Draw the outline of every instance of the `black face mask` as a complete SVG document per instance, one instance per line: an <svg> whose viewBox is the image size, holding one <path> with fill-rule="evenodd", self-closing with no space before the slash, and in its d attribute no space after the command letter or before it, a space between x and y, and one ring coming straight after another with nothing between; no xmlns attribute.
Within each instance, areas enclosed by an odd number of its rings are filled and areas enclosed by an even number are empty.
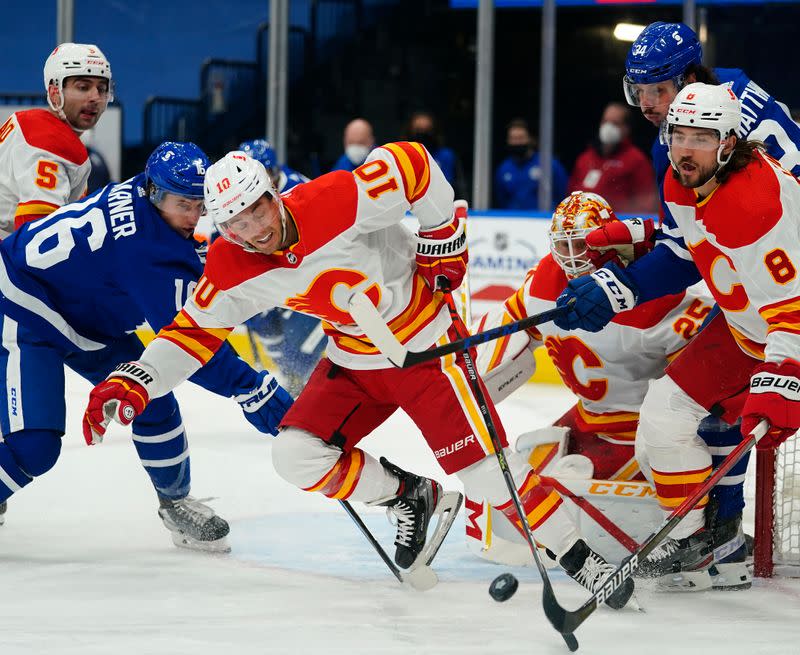
<svg viewBox="0 0 800 655"><path fill-rule="evenodd" d="M420 143L430 152L436 149L436 144L434 134L428 131L418 131L411 134L411 140Z"/></svg>
<svg viewBox="0 0 800 655"><path fill-rule="evenodd" d="M507 145L506 150L509 156L516 160L521 160L526 159L529 148L528 144L520 144L518 145Z"/></svg>

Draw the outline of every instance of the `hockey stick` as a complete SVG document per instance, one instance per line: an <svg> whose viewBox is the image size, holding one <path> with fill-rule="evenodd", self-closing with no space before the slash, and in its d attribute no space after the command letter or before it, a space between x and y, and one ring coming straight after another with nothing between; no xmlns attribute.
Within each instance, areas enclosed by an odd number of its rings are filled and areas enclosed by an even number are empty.
<svg viewBox="0 0 800 655"><path fill-rule="evenodd" d="M339 500L340 504L381 558L392 573L401 584L406 584L418 591L425 591L430 589L438 583L438 578L433 570L428 566L429 561L407 571L401 571L390 558L349 502L345 500Z"/></svg>
<svg viewBox="0 0 800 655"><path fill-rule="evenodd" d="M511 323L468 336L456 341L419 352L410 351L397 340L388 327L372 301L362 292L356 292L350 297L348 311L359 326L373 343L389 360L396 367L405 368L459 351L466 351L474 346L518 332L552 320L564 314L574 302L573 298L568 305L557 307Z"/></svg>
<svg viewBox="0 0 800 655"><path fill-rule="evenodd" d="M558 631L572 633L638 568L640 560L644 560L702 499L756 443L768 430L768 423L762 419L750 435L731 451L710 477L679 505L667 518L660 529L645 540L638 550L626 558L600 589L578 609L571 611L562 611L554 625Z"/></svg>
<svg viewBox="0 0 800 655"><path fill-rule="evenodd" d="M474 361L468 349L465 349L462 354L467 372L470 387L478 403L481 414L488 433L502 474L512 500L523 532L531 551L543 585L543 595L542 599L544 611L551 623L560 633L570 651L576 651L579 645L571 630L560 630L556 622L565 610L557 601L547 570L542 563L538 548L533 539L519 493L508 463L484 394ZM458 333L463 333L466 329L450 292L446 290L445 297L452 321Z"/></svg>
<svg viewBox="0 0 800 655"><path fill-rule="evenodd" d="M482 389L473 360L468 351L469 345L465 346L466 338L452 343L458 347L447 350L446 355L463 348L463 355L468 374L470 386L477 401L488 432L502 473L522 526L527 528L527 519L513 477L510 470ZM351 299L349 311L369 338L383 354L390 358L390 353L394 349L402 347L397 338L393 335L373 304L365 295L356 293ZM556 621L560 622L565 611L557 601L546 569L542 563L537 547L528 529L523 529L543 582L543 604L546 616L561 634L570 650L574 652L578 647L578 643L574 636L568 631L559 630ZM445 298L454 324L463 329L463 323L450 293L446 291ZM353 308L354 301L367 310L363 313ZM410 355L416 354L425 355L441 350L437 348L421 353L406 353ZM363 324L360 317L364 317Z"/></svg>

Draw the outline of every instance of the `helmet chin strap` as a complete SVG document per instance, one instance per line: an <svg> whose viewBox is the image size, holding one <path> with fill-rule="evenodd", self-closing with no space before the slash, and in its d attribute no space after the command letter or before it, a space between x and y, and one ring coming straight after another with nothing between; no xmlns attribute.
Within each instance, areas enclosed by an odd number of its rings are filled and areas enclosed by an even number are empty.
<svg viewBox="0 0 800 655"><path fill-rule="evenodd" d="M281 226L281 248L285 247L287 239L287 219L284 207L282 203L283 202L279 202L279 210Z"/></svg>
<svg viewBox="0 0 800 655"><path fill-rule="evenodd" d="M57 107L52 103L49 92L48 93L47 98L48 104L58 117L69 125L71 129L77 133L81 134L87 131L87 129L77 127L69 121L63 109L65 102L63 90L59 85L58 90L60 103Z"/></svg>

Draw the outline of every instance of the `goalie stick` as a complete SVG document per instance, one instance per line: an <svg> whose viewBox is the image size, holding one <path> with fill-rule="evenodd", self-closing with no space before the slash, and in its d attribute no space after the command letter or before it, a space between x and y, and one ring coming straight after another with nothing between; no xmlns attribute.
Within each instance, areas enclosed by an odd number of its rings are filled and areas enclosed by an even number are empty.
<svg viewBox="0 0 800 655"><path fill-rule="evenodd" d="M362 292L356 292L350 297L348 311L359 326L373 343L389 360L395 367L405 368L460 351L465 351L477 345L521 331L552 320L566 312L574 302L574 298L568 305L554 308L514 322L471 335L456 341L419 352L410 351L397 340L388 327L372 301Z"/></svg>
<svg viewBox="0 0 800 655"><path fill-rule="evenodd" d="M468 351L467 338L450 344L458 346L443 354L449 354L457 350L463 350L463 356L467 370L469 383L477 402L494 450L497 460L522 527L527 527L527 518L492 418L481 385L474 362ZM372 303L365 295L357 293L351 298L349 311L377 348L391 359L389 352L394 348L402 346L390 330ZM557 630L556 620L560 620L564 610L556 599L547 571L542 562L538 550L529 529L522 529L526 538L543 582L543 605L546 616ZM463 330L464 326L451 294L445 291L445 297L454 325ZM577 651L578 642L572 633L559 630L570 651ZM406 353L410 355L419 354L424 355L441 350L437 348L421 353ZM364 312L354 311L354 301L360 305ZM369 305L371 311L364 305L364 301ZM364 317L364 323L359 319L359 315Z"/></svg>

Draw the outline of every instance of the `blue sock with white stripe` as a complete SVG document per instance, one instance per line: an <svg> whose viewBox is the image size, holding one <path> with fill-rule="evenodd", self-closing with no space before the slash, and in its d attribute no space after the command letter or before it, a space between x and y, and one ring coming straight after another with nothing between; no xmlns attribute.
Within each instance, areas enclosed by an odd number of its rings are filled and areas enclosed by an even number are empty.
<svg viewBox="0 0 800 655"><path fill-rule="evenodd" d="M717 515L717 521L724 521L741 514L744 506L744 483L749 457L749 452L730 470L714 488L710 495L718 504ZM731 451L741 442L742 438L738 423L732 426L719 419L709 416L702 421L698 430L698 434L708 445L712 458L712 465L716 468Z"/></svg>
<svg viewBox="0 0 800 655"><path fill-rule="evenodd" d="M134 444L144 467L160 497L174 500L185 497L189 493L191 480L188 444L177 402L172 393L152 400L145 410L132 424Z"/></svg>

